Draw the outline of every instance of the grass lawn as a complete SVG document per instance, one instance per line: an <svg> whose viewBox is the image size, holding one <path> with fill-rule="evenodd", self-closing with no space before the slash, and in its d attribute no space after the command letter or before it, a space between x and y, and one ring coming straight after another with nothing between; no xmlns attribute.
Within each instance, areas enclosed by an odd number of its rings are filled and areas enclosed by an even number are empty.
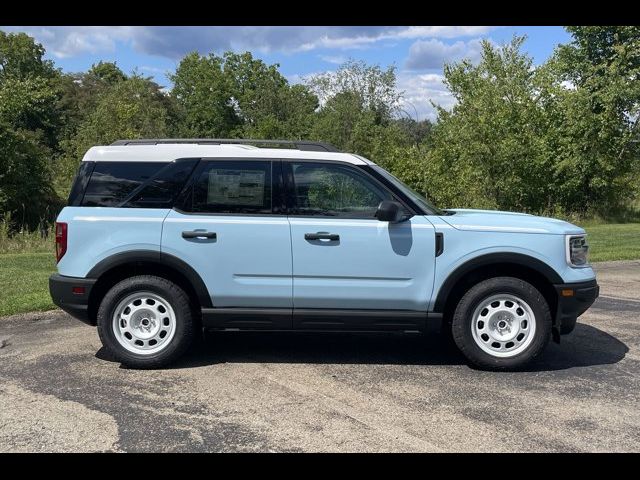
<svg viewBox="0 0 640 480"><path fill-rule="evenodd" d="M43 253L0 254L0 316L32 311L41 311L56 308L50 297L48 287L48 279L51 273L55 271L55 260L53 252Z"/></svg>
<svg viewBox="0 0 640 480"><path fill-rule="evenodd" d="M0 316L32 311L41 311L56 308L50 298L48 288L48 276L55 271L55 260L52 252L46 253L20 253L0 254ZM600 224L586 225L590 247L590 259L594 262L602 261L640 259L640 223L627 223L625 224Z"/></svg>
<svg viewBox="0 0 640 480"><path fill-rule="evenodd" d="M590 261L594 262L616 260L625 260L640 259L640 223L626 223L624 224L606 224L586 225L584 227L588 235L587 239L590 246Z"/></svg>

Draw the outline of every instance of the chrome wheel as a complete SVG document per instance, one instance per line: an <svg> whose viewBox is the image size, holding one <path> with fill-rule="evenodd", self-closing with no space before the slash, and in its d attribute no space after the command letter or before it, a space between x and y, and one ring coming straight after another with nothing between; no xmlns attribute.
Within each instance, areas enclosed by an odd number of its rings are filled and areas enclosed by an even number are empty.
<svg viewBox="0 0 640 480"><path fill-rule="evenodd" d="M176 316L169 302L157 294L149 292L138 292L128 296L119 302L114 312L112 321L113 331L118 342L128 351L141 355L149 355L159 352L168 346L174 336L176 328Z"/></svg>
<svg viewBox="0 0 640 480"><path fill-rule="evenodd" d="M506 294L499 294L484 299L475 310L472 319L471 329L473 339L481 349L492 356L504 358L517 355L524 351L534 339L536 327L536 319L531 307L523 300L515 296Z"/></svg>

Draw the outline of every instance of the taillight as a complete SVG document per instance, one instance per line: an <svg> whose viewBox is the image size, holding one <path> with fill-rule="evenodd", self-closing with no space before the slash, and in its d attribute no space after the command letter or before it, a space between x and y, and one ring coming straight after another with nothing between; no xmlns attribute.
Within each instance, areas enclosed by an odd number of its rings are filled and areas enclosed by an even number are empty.
<svg viewBox="0 0 640 480"><path fill-rule="evenodd" d="M66 252L67 248L67 223L60 222L56 222L55 227L56 227L55 231L56 253L56 261L59 262Z"/></svg>

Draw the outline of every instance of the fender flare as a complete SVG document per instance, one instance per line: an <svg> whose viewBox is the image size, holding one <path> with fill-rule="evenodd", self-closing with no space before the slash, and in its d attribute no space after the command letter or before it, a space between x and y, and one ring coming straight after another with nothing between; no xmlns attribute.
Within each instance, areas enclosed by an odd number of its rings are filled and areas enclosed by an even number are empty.
<svg viewBox="0 0 640 480"><path fill-rule="evenodd" d="M559 274L549 265L538 259L528 255L512 252L495 252L481 255L471 259L456 268L446 279L442 284L437 294L433 309L436 312L443 312L448 297L451 292L460 279L473 270L477 268L492 264L501 263L509 263L523 266L532 269L543 276L552 284L561 284L563 281Z"/></svg>
<svg viewBox="0 0 640 480"><path fill-rule="evenodd" d="M182 260L170 254L149 250L131 250L133 251L122 252L114 254L98 262L89 272L86 277L89 278L98 279L105 273L119 266L143 262L168 267L179 272L189 281L195 292L202 307L207 308L212 307L211 297L204 282L198 273L188 264Z"/></svg>

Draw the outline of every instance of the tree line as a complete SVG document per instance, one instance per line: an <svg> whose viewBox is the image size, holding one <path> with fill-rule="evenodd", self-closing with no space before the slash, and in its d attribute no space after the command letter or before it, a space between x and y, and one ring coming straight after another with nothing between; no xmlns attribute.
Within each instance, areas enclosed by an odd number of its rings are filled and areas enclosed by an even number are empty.
<svg viewBox="0 0 640 480"><path fill-rule="evenodd" d="M599 27L567 27L572 41L558 47L544 64L535 66L531 57L522 51L522 36L500 46L484 41L479 62L462 61L444 65L444 82L457 102L450 111L437 106L437 121L419 120L402 113L403 93L397 88L396 70L350 60L334 72L311 76L300 84L292 84L279 72L279 65L269 65L247 53L187 54L169 76L173 86L169 91L136 71L126 75L115 63L100 62L84 73L64 73L45 57L45 49L25 33L0 33L0 216L8 219L12 227L34 229L53 220L64 203L80 161L88 148L123 138L198 137L317 140L329 142L341 149L363 155L382 165L439 206L514 210L559 216L615 216L634 209L640 192L638 127L640 102L640 26Z"/></svg>

